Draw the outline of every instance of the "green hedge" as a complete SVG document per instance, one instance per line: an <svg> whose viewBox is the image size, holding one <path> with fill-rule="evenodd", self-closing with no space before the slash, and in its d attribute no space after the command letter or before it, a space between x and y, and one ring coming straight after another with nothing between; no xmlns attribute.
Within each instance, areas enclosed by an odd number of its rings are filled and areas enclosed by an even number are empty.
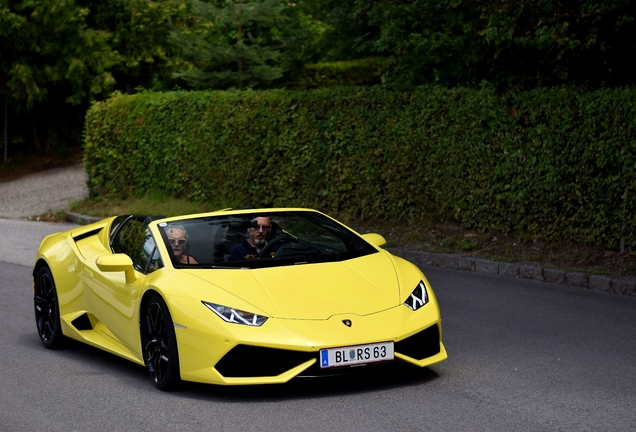
<svg viewBox="0 0 636 432"><path fill-rule="evenodd" d="M418 220L457 219L465 226L485 230L519 231L540 238L617 246L622 238L632 251L636 245L636 90L631 88L587 92L564 88L501 95L488 91L421 88L411 93L391 92L378 87L341 88L306 91L140 93L132 96L118 95L91 108L86 119L85 162L91 194L141 194L159 188L175 196L259 206L305 206L319 209L342 218L372 216Z"/></svg>

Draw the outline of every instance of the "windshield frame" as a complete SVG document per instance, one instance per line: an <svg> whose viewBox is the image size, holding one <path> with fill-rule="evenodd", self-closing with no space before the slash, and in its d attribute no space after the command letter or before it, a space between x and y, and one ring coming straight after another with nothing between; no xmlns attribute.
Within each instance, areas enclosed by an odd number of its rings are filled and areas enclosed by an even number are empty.
<svg viewBox="0 0 636 432"><path fill-rule="evenodd" d="M372 245L354 231L332 218L319 212L308 210L270 210L266 209L238 213L230 212L224 213L204 214L174 218L168 221L158 221L157 227L168 255L168 259L163 262L169 261L175 269L252 269L335 262L340 262L372 254L378 253L378 249ZM332 252L324 245L303 239L290 239L289 243L298 243L307 250L312 249L318 253L294 256L292 246L292 255L283 257L247 259L235 261L223 260L203 260L194 264L183 264L177 260L168 241L167 233L165 228L172 226L193 226L197 224L214 223L216 230L223 229L227 235L228 230L232 231L235 240L239 237L235 235L245 229L243 237L247 238L246 231L256 217L270 217L274 225L283 218L301 218L327 232L340 241L347 250ZM213 249L227 248L226 242L219 242L213 241ZM283 230L285 236L294 237ZM197 256L193 254L198 261Z"/></svg>

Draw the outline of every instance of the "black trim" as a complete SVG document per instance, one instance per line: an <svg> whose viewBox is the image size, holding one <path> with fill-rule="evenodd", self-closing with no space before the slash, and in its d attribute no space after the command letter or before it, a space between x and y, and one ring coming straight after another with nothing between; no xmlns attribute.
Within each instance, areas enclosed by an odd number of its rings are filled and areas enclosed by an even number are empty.
<svg viewBox="0 0 636 432"><path fill-rule="evenodd" d="M73 238L75 242L79 242L81 240L98 234L104 228L98 228L82 234L81 234Z"/></svg>
<svg viewBox="0 0 636 432"><path fill-rule="evenodd" d="M88 317L87 313L85 313L80 316L71 322L71 323L76 329L80 331L85 330L92 330L93 328L89 318Z"/></svg>
<svg viewBox="0 0 636 432"><path fill-rule="evenodd" d="M396 361L383 362L378 364L356 365L349 367L321 369L319 363L318 352L304 352L244 345L237 345L224 356L215 366L216 370L225 377L269 377L279 375L313 358L317 359L315 363L297 376L302 377L311 377L343 375L381 370L390 365L395 365ZM440 352L440 334L438 325L435 324L395 344L395 351L414 359L421 360L434 356Z"/></svg>
<svg viewBox="0 0 636 432"><path fill-rule="evenodd" d="M150 224L153 221L162 219L166 218L166 216L160 215L154 215L150 216L146 216L143 222L146 225Z"/></svg>
<svg viewBox="0 0 636 432"><path fill-rule="evenodd" d="M438 324L435 324L395 344L395 351L414 359L421 360L435 355L440 352L440 336Z"/></svg>
<svg viewBox="0 0 636 432"><path fill-rule="evenodd" d="M317 358L317 354L313 353L244 345L237 345L226 354L215 366L216 370L225 377L258 377L265 376L269 377L279 375L313 358Z"/></svg>
<svg viewBox="0 0 636 432"><path fill-rule="evenodd" d="M120 222L119 222L115 229L110 232L109 245L112 251L113 240L114 240L121 229L129 220L133 218L133 215L122 215L115 219L111 224L111 228L112 226L118 218L124 219Z"/></svg>
<svg viewBox="0 0 636 432"><path fill-rule="evenodd" d="M218 265L223 268L247 268L251 269L302 264L317 264L331 262L340 262L378 253L378 250L349 228L330 218L317 212L308 210L278 210L272 211L264 209L252 213L215 215L181 219L171 221L170 224L183 224L188 229L189 224L198 223L203 224L207 223L228 229L232 234L229 238L231 245L225 245L226 241L217 245L228 250L215 253L214 261L202 261L198 259L199 265L192 265L182 264L176 261L169 245L165 231L159 230L172 262L173 267L178 269L209 268L214 268ZM251 226L253 219L260 216L265 216L275 219L279 216L295 216L324 229L343 242L346 249L340 252L330 251L326 255L293 254L289 256L283 257L230 261L226 261L225 255L240 239L245 237L247 228ZM318 251L320 245L313 243L299 240L298 244L308 245ZM273 219L272 226L281 230ZM217 260L217 253L221 254ZM274 228L272 234L276 235ZM272 237L268 241L273 241Z"/></svg>
<svg viewBox="0 0 636 432"><path fill-rule="evenodd" d="M165 216L159 215L151 215L153 216L134 214L129 215L124 215L118 216L115 220L111 225L111 228L116 220L123 217L123 221L119 223L115 228L115 230L110 232L109 237L109 245L112 251L113 241L117 236L124 225L128 223L131 219L142 223L146 226L153 221L165 218Z"/></svg>

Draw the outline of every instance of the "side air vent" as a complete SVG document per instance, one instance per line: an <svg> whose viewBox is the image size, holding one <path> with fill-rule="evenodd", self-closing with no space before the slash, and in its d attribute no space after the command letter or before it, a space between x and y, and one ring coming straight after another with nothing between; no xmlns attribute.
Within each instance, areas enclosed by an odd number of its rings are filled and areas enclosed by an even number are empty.
<svg viewBox="0 0 636 432"><path fill-rule="evenodd" d="M73 238L75 242L79 242L81 240L98 234L102 229L103 228L97 228L99 229L92 230L74 237Z"/></svg>
<svg viewBox="0 0 636 432"><path fill-rule="evenodd" d="M439 353L440 352L439 329L437 324L434 325L395 344L395 351L412 358L420 360L430 357Z"/></svg>
<svg viewBox="0 0 636 432"><path fill-rule="evenodd" d="M72 326L76 328L76 329L80 331L85 330L92 330L93 328L89 318L87 314L85 313L80 316L71 322Z"/></svg>

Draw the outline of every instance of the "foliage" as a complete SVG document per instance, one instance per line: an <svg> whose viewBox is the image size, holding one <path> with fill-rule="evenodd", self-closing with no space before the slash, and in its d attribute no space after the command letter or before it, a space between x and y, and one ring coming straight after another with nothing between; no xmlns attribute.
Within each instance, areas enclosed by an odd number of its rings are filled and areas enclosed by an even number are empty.
<svg viewBox="0 0 636 432"><path fill-rule="evenodd" d="M21 102L29 109L36 103L46 101L57 86L66 87L65 101L76 106L90 91L99 92L109 88L112 83L112 76L107 72L116 60L116 56L107 45L108 34L87 27L85 20L89 10L78 5L72 0L63 0L54 2L19 2L11 8L5 7L3 15L10 19L11 26L4 27L0 35L2 42L2 60L0 80L4 93Z"/></svg>
<svg viewBox="0 0 636 432"><path fill-rule="evenodd" d="M161 66L156 63L169 63L167 48L167 33L170 15L176 14L178 7L174 6L172 1L112 0L105 2L80 2L73 0L45 1L23 1L11 2L12 6L5 6L0 16L4 25L0 27L0 39L2 43L2 63L0 71L0 85L3 92L17 102L22 102L27 109L35 104L63 96L66 103L77 105L89 99L107 95L116 85L115 75L135 77L141 75L145 65L152 65L160 72ZM137 85L149 85L148 81L137 81Z"/></svg>
<svg viewBox="0 0 636 432"><path fill-rule="evenodd" d="M287 18L284 14L287 8L284 0L226 0L221 7L198 0L189 0L191 12L195 17L196 24L181 31L174 31L172 35L174 43L181 47L185 57L193 64L192 69L177 74L194 88L203 89L253 88L273 81L283 76L282 51L284 40L281 30Z"/></svg>
<svg viewBox="0 0 636 432"><path fill-rule="evenodd" d="M186 6L184 0L90 0L88 4L91 12L87 18L89 26L110 34L109 45L119 56L119 61L114 65L112 72L116 83L115 88L130 93L137 87L156 90L172 89L176 81L172 79L173 72L182 66L183 60L179 57L178 52L169 41L169 34L175 25L181 25L186 22Z"/></svg>
<svg viewBox="0 0 636 432"><path fill-rule="evenodd" d="M375 87L349 87L311 91L187 92L117 96L93 106L87 115L85 161L91 195L136 196L161 187L168 195L257 206L306 206L320 209L344 219L357 216L421 219L423 215L460 222L465 226L483 230L522 231L538 238L617 246L622 239L632 251L636 246L636 103L636 89L630 88L584 92L572 87L500 94L487 90L419 88L412 92L397 92Z"/></svg>
<svg viewBox="0 0 636 432"><path fill-rule="evenodd" d="M433 82L446 86L466 85L479 87L485 80L503 89L518 86L530 88L540 85L557 85L565 83L587 84L596 87L605 85L618 86L633 83L636 70L633 54L636 48L636 11L631 0L574 0L565 2L553 0L526 0L522 1L492 0L481 1L457 0L410 1L400 0L356 0L343 6L348 13L331 14L338 24L333 27L341 28L354 21L358 24L348 26L349 30L360 29L356 36L349 37L358 51L373 52L391 57L385 68L385 81L400 86L406 86Z"/></svg>
<svg viewBox="0 0 636 432"><path fill-rule="evenodd" d="M34 0L5 1L0 3L0 93L6 97L11 108L13 135L31 136L36 149L48 152L56 145L61 146L70 141L78 142L84 113L90 101L106 98L114 88L129 89L141 85L151 88L162 88L156 82L169 78L175 59L171 59L167 39L167 29L172 15L178 16L178 0L110 0L104 1L58 0L54 1Z"/></svg>
<svg viewBox="0 0 636 432"><path fill-rule="evenodd" d="M329 62L305 65L303 69L286 83L285 87L289 89L299 90L323 88L352 85L357 86L382 84L379 76L380 70L381 59L372 58L349 61Z"/></svg>
<svg viewBox="0 0 636 432"><path fill-rule="evenodd" d="M313 44L313 56L308 63L324 62L345 61L373 56L373 51L370 42L379 32L379 27L370 24L368 14L373 2L364 2L332 0L301 0L295 4L305 14L312 17L317 26L316 37Z"/></svg>
<svg viewBox="0 0 636 432"><path fill-rule="evenodd" d="M596 0L577 0L573 1L537 0L515 3L499 0L490 2L481 12L478 34L489 45L474 75L494 82L505 83L510 75L531 85L570 83L589 84L594 86L609 85L613 86L633 83L636 66L633 60L633 53L636 46L636 11L631 0L600 1ZM497 67L493 67L486 62L495 60Z"/></svg>
<svg viewBox="0 0 636 432"><path fill-rule="evenodd" d="M636 11L630 0L525 0L521 1L491 0L476 2L465 0L353 0L345 2L332 0L150 0L0 0L0 93L9 104L9 145L46 152L80 141L82 116L91 101L105 99L113 90L131 93L139 88L161 91L176 88L178 70L189 86L200 88L313 88L338 82L364 84L375 81L375 70L366 82L354 67L344 72L332 62L381 57L381 83L400 90L431 83L448 87L465 86L476 88L525 89L569 83L594 88L632 85L636 76Z"/></svg>

